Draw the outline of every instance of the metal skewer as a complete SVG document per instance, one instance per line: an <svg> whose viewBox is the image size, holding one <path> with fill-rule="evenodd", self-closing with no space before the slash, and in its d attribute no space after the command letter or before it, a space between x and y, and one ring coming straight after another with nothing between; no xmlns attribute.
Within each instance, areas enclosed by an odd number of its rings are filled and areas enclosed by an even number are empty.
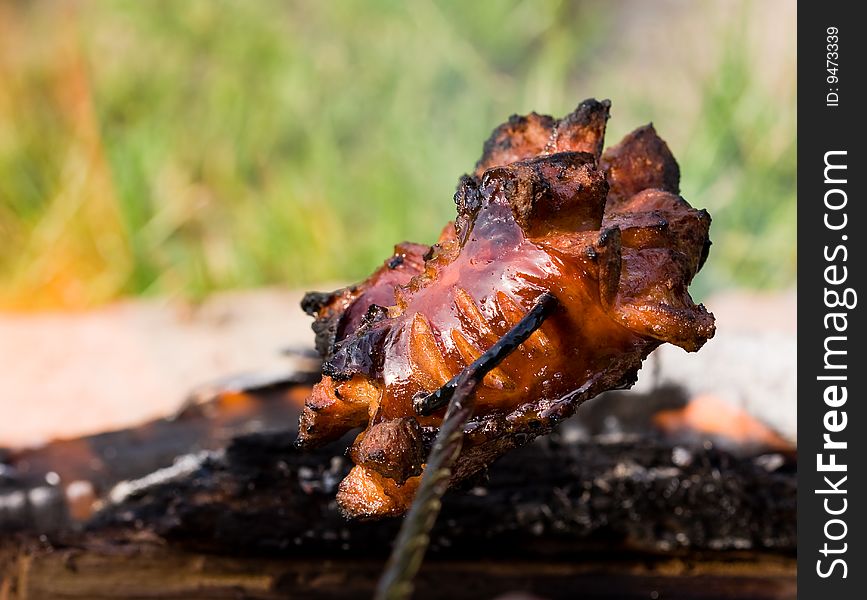
<svg viewBox="0 0 867 600"><path fill-rule="evenodd" d="M532 309L488 350L477 359L440 388L431 394L419 396L413 400L413 407L418 414L426 416L447 405L457 389L460 382L465 379L471 379L478 383L506 357L538 329L558 304L557 298L548 292L544 292L536 301Z"/></svg>
<svg viewBox="0 0 867 600"><path fill-rule="evenodd" d="M413 404L419 414L426 415L448 404L447 410L427 462L418 491L396 539L391 555L376 590L375 600L406 600L412 595L413 580L420 566L429 543L429 534L440 511L442 498L448 486L454 463L461 451L465 426L474 411L474 392L485 376L541 326L559 304L555 296L547 292L539 297L531 310L487 351L436 392L417 398Z"/></svg>

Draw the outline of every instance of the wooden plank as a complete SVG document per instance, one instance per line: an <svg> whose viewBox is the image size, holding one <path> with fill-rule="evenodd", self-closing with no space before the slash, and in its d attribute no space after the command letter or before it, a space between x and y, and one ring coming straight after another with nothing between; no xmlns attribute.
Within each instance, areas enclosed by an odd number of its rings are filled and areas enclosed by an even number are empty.
<svg viewBox="0 0 867 600"><path fill-rule="evenodd" d="M141 542L128 545L40 551L16 557L15 574L0 590L0 600L69 599L172 599L185 600L231 598L272 599L282 598L341 599L370 597L382 567L382 561L359 559L330 560L229 557L179 551L159 544ZM516 590L543 598L621 599L674 598L717 600L744 598L763 600L796 598L794 560L754 555L747 560L705 561L675 559L599 561L586 556L542 562L516 560L428 561L418 575L415 598L493 598Z"/></svg>

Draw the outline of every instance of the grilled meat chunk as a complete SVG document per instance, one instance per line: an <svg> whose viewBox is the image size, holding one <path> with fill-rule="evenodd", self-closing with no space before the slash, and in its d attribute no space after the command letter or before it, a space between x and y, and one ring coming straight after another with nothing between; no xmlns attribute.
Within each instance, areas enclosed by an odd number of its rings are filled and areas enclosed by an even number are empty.
<svg viewBox="0 0 867 600"><path fill-rule="evenodd" d="M678 197L679 171L675 159L651 126L641 127L602 155L604 132L610 103L587 100L563 120L535 114L513 118L493 131L474 174L461 178L456 195L457 218L433 248L403 245L405 268L396 273L386 264L363 283L326 297L309 296L305 307L318 318L313 329L327 331L318 344L325 359L322 380L316 385L301 417L299 444L310 447L329 442L358 427L363 428L349 452L356 465L338 489L338 502L348 516L369 518L403 513L411 502L444 410L425 417L414 413L412 398L437 390L489 348L526 314L539 296L548 291L559 300L559 309L512 354L486 375L476 394L476 413L465 430L465 440L452 477L452 484L476 475L503 453L551 430L585 400L605 390L630 386L647 354L666 341L695 352L714 332L713 316L691 300L687 287L707 256L710 216Z"/></svg>

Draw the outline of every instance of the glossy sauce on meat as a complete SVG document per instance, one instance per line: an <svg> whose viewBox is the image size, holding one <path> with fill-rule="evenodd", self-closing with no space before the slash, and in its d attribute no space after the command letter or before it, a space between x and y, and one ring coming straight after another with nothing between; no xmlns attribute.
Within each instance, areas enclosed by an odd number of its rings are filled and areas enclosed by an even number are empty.
<svg viewBox="0 0 867 600"><path fill-rule="evenodd" d="M560 121L535 114L512 118L493 132L474 175L461 178L456 195L457 218L432 248L406 244L364 283L331 294L311 296L306 309L316 316L317 345L324 356L323 377L305 404L300 423L299 443L309 446L330 442L353 428L363 428L349 451L356 465L340 486L338 502L348 516L371 517L402 513L409 506L444 409L430 416L416 415L411 401L418 395L434 392L482 354L523 317L542 293L549 292L559 300L559 309L514 352L488 373L476 391L476 414L467 427L464 446L451 482L469 478L508 450L549 431L583 401L607 389L631 385L644 358L663 341L695 351L714 333L713 316L691 300L687 287L707 256L710 217L678 196L679 169L667 146L650 126L640 128L602 155L609 103L588 100Z"/></svg>

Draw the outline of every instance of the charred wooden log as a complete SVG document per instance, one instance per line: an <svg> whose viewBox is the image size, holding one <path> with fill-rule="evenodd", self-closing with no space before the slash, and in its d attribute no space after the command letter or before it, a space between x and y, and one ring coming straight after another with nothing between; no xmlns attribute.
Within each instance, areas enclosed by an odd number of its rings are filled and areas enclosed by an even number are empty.
<svg viewBox="0 0 867 600"><path fill-rule="evenodd" d="M432 534L432 554L447 552L449 557L506 555L528 558L565 550L578 551L602 543L619 554L625 548L654 553L691 549L713 551L742 549L795 551L795 465L781 453L741 459L713 447L697 449L673 445L658 437L570 442L568 429L560 435L527 446L497 463L487 480L447 495L440 521ZM399 521L347 522L339 513L333 500L335 487L350 467L348 460L327 450L300 452L293 446L291 432L254 434L236 438L225 451L187 456L175 470L118 487L113 493L118 502L107 507L89 525L90 531L145 530L171 542L213 552L249 551L337 557L362 551L368 556L386 554L399 525Z"/></svg>
<svg viewBox="0 0 867 600"><path fill-rule="evenodd" d="M370 597L400 521L348 522L338 513L333 492L351 464L339 451L344 442L308 453L295 449L291 417L285 430L236 435L251 425L225 419L223 408L238 416L238 399L224 398L212 406L193 407L178 419L157 422L135 429L4 456L0 479L0 597L4 600L27 598L154 598L281 597L342 598ZM428 558L416 580L417 597L491 598L511 590L531 590L539 597L642 598L652 592L686 598L794 598L796 467L791 453L727 447L656 434L648 424L655 411L680 407L685 400L670 388L648 396L620 394L603 399L605 411L586 405L580 418L564 424L554 436L528 444L494 464L485 480L473 481L447 495ZM60 478L89 477L103 490L104 509L82 527L64 519L69 508L45 494L62 495L62 486L45 485L44 469L61 469L62 457L71 458ZM246 406L254 422L285 410L288 391ZM103 464L109 449L118 457L135 456L134 462ZM90 472L81 471L93 456L104 459ZM171 448L186 453L171 464ZM619 424L611 434L611 419L616 413ZM235 432L227 447L218 441Z"/></svg>

